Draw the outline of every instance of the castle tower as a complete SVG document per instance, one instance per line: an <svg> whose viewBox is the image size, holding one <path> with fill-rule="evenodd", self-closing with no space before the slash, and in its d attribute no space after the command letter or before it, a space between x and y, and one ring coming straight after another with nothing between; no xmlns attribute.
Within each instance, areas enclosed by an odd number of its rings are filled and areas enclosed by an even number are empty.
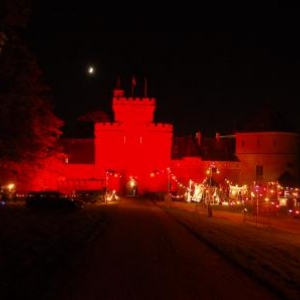
<svg viewBox="0 0 300 300"><path fill-rule="evenodd" d="M123 90L118 87L113 91L112 107L114 114L114 123L95 123L95 146L96 168L105 172L105 170L115 170L122 175L123 183L123 187L128 186L129 178L134 178L140 194L149 190L148 181L151 173L155 170L165 169L170 165L173 134L173 126L169 124L159 123L154 123L154 114L156 107L156 99L147 97L126 97Z"/></svg>
<svg viewBox="0 0 300 300"><path fill-rule="evenodd" d="M112 106L114 114L114 118L115 122L125 124L141 124L152 123L154 119L154 113L156 106L156 100L153 98L144 97L142 98L135 97L137 98L130 97L128 98L124 96L124 91L119 89L114 90L113 104Z"/></svg>

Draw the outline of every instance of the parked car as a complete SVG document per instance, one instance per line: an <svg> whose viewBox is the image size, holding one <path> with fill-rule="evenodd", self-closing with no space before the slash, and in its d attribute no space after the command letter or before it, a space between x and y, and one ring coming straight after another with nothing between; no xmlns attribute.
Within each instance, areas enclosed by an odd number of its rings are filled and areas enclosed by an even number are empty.
<svg viewBox="0 0 300 300"><path fill-rule="evenodd" d="M75 199L77 199L85 203L89 203L94 204L98 202L104 202L105 192L104 190L76 190L74 194Z"/></svg>
<svg viewBox="0 0 300 300"><path fill-rule="evenodd" d="M31 208L52 208L73 209L77 209L84 208L85 206L84 202L81 201L77 199L74 199L58 191L32 191L27 194L25 201L26 207Z"/></svg>

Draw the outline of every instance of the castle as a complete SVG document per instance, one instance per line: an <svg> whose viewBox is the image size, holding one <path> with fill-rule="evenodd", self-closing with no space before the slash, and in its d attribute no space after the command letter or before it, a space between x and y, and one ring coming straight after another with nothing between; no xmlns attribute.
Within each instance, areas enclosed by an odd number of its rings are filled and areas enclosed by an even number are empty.
<svg viewBox="0 0 300 300"><path fill-rule="evenodd" d="M156 107L156 99L147 97L126 97L122 88L116 88L113 92L112 107L114 115L114 122L95 122L94 127L94 138L86 139L66 139L62 140L66 157L66 162L57 181L57 188L64 191L99 189L106 188L115 190L122 195L140 195L156 192L182 192L193 183L202 183L207 177L207 171L219 170L213 179L221 183L226 180L238 185L252 185L254 181L269 182L275 182L286 176L296 181L299 179L299 133L278 129L274 130L264 127L244 132L237 132L233 135L221 135L217 133L215 138L204 138L199 131L194 136L180 137L174 137L172 124L154 123L154 114Z"/></svg>

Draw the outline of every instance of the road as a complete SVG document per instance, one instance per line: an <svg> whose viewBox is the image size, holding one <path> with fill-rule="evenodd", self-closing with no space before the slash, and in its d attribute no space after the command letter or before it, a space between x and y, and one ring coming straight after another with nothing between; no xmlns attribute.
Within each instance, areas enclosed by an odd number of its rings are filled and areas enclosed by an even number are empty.
<svg viewBox="0 0 300 300"><path fill-rule="evenodd" d="M105 210L107 221L103 227L95 233L80 258L74 263L72 267L60 272L44 299L67 300L99 300L105 299L124 300L171 299L175 300L212 299L279 299L276 295L247 275L239 268L231 264L223 257L210 248L163 210L151 201L135 198L125 198L116 205L108 205Z"/></svg>

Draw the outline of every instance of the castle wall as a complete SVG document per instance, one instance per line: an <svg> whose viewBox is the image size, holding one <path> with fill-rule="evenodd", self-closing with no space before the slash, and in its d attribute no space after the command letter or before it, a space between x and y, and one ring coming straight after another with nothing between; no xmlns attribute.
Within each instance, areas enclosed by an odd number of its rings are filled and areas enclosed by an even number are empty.
<svg viewBox="0 0 300 300"><path fill-rule="evenodd" d="M132 176L139 179L140 191L147 188L147 178L152 171L156 169L162 169L169 165L171 161L171 154L173 127L168 124L140 124L133 126L129 124L111 123L95 123L96 168L103 171L108 169L116 170L122 174L123 178Z"/></svg>
<svg viewBox="0 0 300 300"><path fill-rule="evenodd" d="M71 193L75 190L79 190L83 189L90 190L88 189L94 190L98 190L103 188L104 184L105 174L98 173L94 165L88 164L68 164L64 166L64 170L57 183L58 189L66 193Z"/></svg>
<svg viewBox="0 0 300 300"><path fill-rule="evenodd" d="M153 98L143 97L145 98L134 98L118 97L114 97L112 105L113 105L114 117L115 122L122 123L126 123L128 124L133 123L137 124L138 123L152 123L153 121L156 104L156 100Z"/></svg>
<svg viewBox="0 0 300 300"><path fill-rule="evenodd" d="M275 132L257 132L253 133L236 133L236 154L241 162L241 170L239 182L251 184L254 180L271 181L275 181L286 171L290 173L294 178L299 178L299 135L295 133ZM257 169L260 165L263 169L263 174L259 174Z"/></svg>
<svg viewBox="0 0 300 300"><path fill-rule="evenodd" d="M207 177L207 171L212 167L210 166L214 166L219 170L218 174L214 174L214 178L219 184L224 185L227 180L236 184L239 180L241 166L240 162L220 161L204 161L197 157L185 157L184 159L178 160L173 160L171 167L172 171L176 174L180 181L187 183L190 179L194 181L199 184L203 183L203 182Z"/></svg>
<svg viewBox="0 0 300 300"><path fill-rule="evenodd" d="M260 180L267 181L275 181L286 171L299 180L299 135L294 133L278 132L235 133L235 153L239 161L232 155L226 155L225 148L218 148L221 144L214 143L202 145L205 141L198 132L195 139L198 147L191 151L181 152L179 145L177 159L172 159L173 128L172 124L154 123L154 113L157 101L153 98L131 98L124 97L124 90L115 90L112 105L114 113L114 122L104 122L94 123L94 140L69 141L64 147L70 147L69 155L70 163L65 164L59 173L58 188L66 192L70 192L77 189L99 189L103 188L114 189L126 194L131 188L141 194L148 192L166 192L169 187L172 191L182 185L187 186L190 181L201 183L207 178L207 170L214 165L220 172L213 174L213 179L221 184L227 183L252 185L254 181ZM201 159L198 149L202 147L203 152L207 152ZM258 166L263 170L263 174L257 174ZM228 153L232 154L234 146L228 148ZM204 156L207 159L220 159L215 161L203 160ZM79 160L92 163L78 164ZM183 146L186 146L187 139L183 139ZM221 137L217 134L217 142ZM77 150L72 149L76 144ZM228 161L230 156L233 161ZM88 160L85 156L91 156Z"/></svg>

